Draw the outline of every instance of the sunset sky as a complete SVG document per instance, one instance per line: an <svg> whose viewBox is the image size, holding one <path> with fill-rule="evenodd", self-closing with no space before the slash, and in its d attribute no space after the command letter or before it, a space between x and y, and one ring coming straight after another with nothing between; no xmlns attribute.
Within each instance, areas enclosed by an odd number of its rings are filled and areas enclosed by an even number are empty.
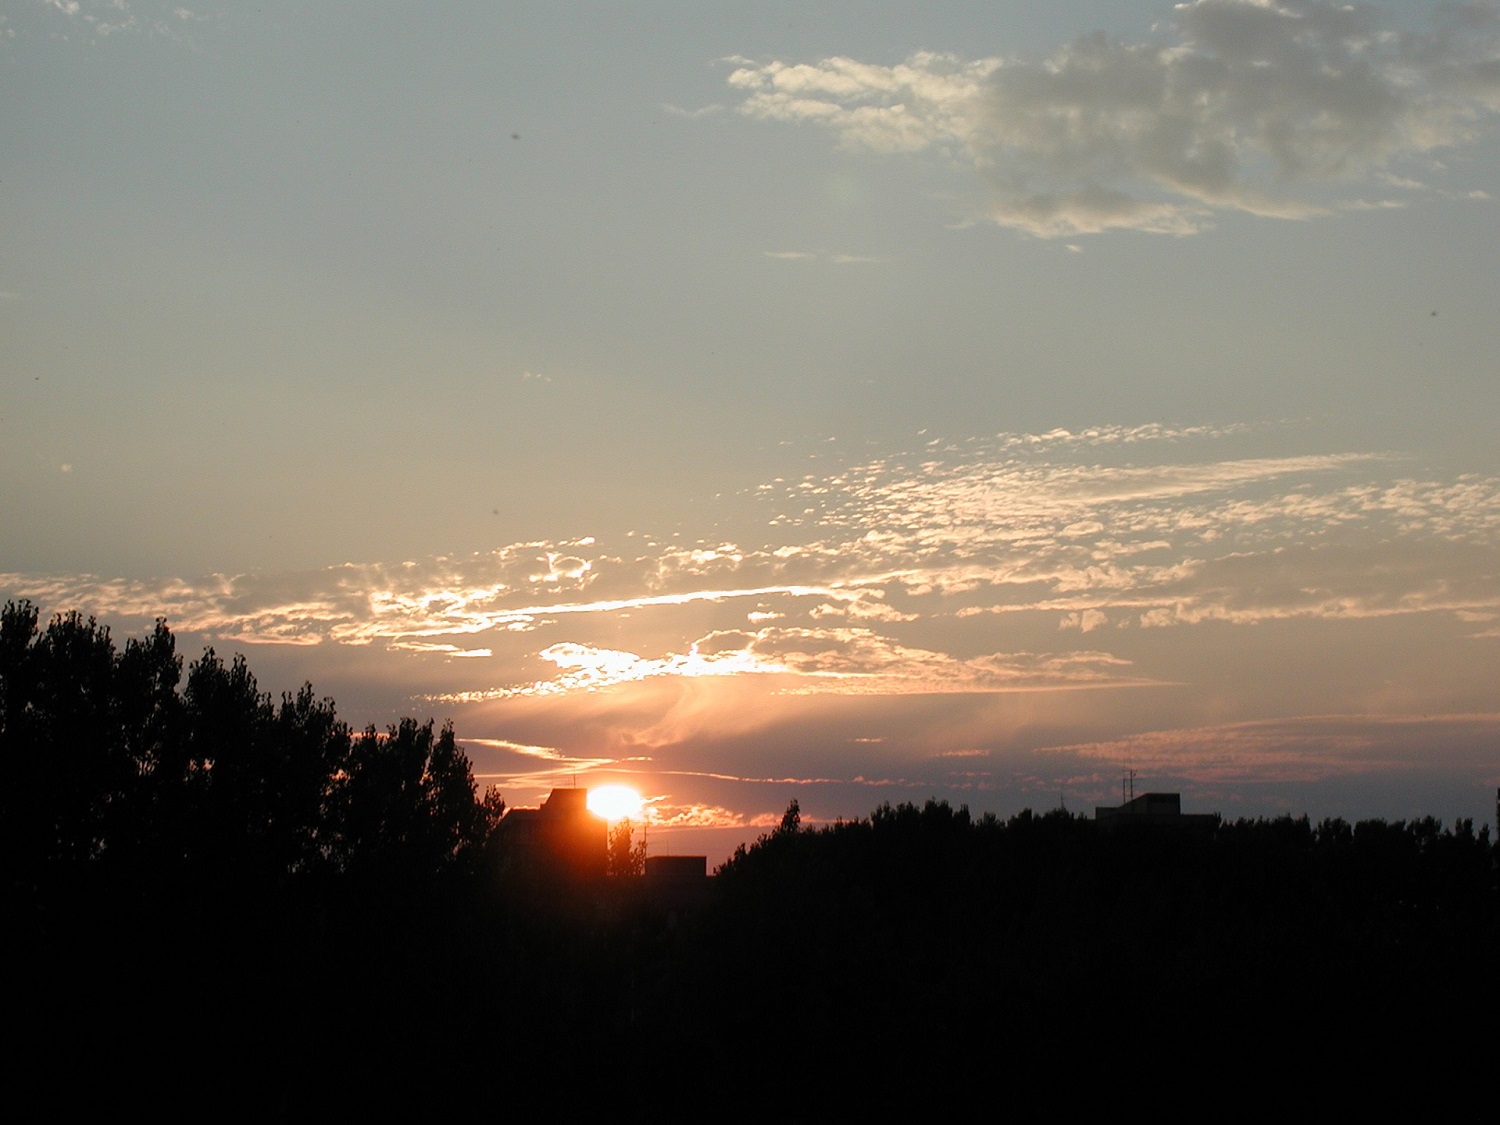
<svg viewBox="0 0 1500 1125"><path fill-rule="evenodd" d="M525 806L556 785L628 782L648 797L655 850L724 850L774 824L792 797L814 822L935 796L993 813L1117 802L1127 768L1141 789L1182 791L1189 812L1494 819L1500 726L1500 6L1255 0L864 3L149 3L142 0L0 0L0 596L99 616L122 642L165 615L185 657L243 652L267 692L313 682L356 727L409 715L452 720L480 779Z"/></svg>

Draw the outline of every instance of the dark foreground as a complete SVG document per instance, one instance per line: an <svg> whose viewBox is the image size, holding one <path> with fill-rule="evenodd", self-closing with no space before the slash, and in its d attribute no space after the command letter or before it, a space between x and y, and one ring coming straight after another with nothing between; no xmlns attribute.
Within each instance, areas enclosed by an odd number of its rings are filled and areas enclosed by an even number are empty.
<svg viewBox="0 0 1500 1125"><path fill-rule="evenodd" d="M704 906L684 914L653 905L631 877L578 882L547 871L470 872L443 882L298 881L276 889L178 886L86 878L56 886L10 917L9 1023L25 1045L11 1056L16 1084L53 1107L139 1105L171 1113L316 1118L395 1109L444 1115L493 1110L551 1091L571 1103L645 1117L657 1098L706 1099L720 1108L904 1105L1126 1098L1143 1089L1275 1100L1342 1085L1454 1092L1493 1073L1497 919L1493 847L1465 825L1263 821L1228 824L1209 834L1099 833L1094 823L1057 814L977 821L943 804L879 809L871 819L818 830L784 828L722 869Z"/></svg>
<svg viewBox="0 0 1500 1125"><path fill-rule="evenodd" d="M1278 1111L1325 1094L1343 1109L1405 1094L1430 1112L1491 1081L1500 969L1495 847L1469 824L1270 821L1109 831L1064 813L976 819L943 803L878 809L870 818L813 830L800 826L794 802L779 830L732 858L693 909L672 909L634 875L578 877L508 843L502 799L478 791L453 731L411 721L355 733L309 688L276 702L260 692L242 659L226 665L210 650L184 672L166 625L120 650L97 623L66 615L41 628L35 607L11 602L0 615L0 918L3 928L4 1098L19 1121L136 1109L155 1118L304 1120L603 1112L623 1118L847 1115L863 1108L957 1111L1142 1104L1176 1112L1253 1104Z"/></svg>

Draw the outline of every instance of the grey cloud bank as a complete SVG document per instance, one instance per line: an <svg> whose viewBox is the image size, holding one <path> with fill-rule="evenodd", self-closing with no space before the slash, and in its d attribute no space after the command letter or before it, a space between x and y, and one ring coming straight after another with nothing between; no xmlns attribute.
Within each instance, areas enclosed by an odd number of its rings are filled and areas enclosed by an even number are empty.
<svg viewBox="0 0 1500 1125"><path fill-rule="evenodd" d="M1405 27L1373 8L1306 0L1199 0L1177 5L1167 29L1148 42L1127 42L1096 32L1035 61L993 57L969 62L947 53L919 52L900 64L880 65L835 56L816 63L740 62L728 82L745 95L739 111L766 120L813 125L832 131L843 146L891 155L933 150L985 176L993 191L986 218L1042 237L1071 236L1122 228L1181 235L1201 231L1223 210L1286 218L1306 218L1365 201L1316 191L1319 185L1361 182L1419 188L1434 170L1427 155L1468 141L1500 108L1500 18L1492 4L1439 8L1422 27ZM1372 173L1398 166L1407 178L1372 180Z"/></svg>

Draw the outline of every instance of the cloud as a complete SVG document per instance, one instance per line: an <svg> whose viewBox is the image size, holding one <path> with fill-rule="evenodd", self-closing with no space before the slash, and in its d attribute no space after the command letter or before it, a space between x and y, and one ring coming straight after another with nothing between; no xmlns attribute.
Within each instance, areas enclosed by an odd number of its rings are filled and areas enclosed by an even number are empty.
<svg viewBox="0 0 1500 1125"><path fill-rule="evenodd" d="M1245 624L1301 618L1350 620L1445 612L1465 621L1500 608L1500 591L1493 580L1494 549L1444 543L1419 545L1408 541L1374 546L1287 547L1273 553L1237 555L1205 561L1183 569L1173 580L1146 595L1160 604L1140 611L1139 622L1144 628L1217 621Z"/></svg>
<svg viewBox="0 0 1500 1125"><path fill-rule="evenodd" d="M68 18L70 22L81 23L101 37L136 28L139 23L124 0L94 0L84 3L79 0L43 0L43 6L51 8Z"/></svg>
<svg viewBox="0 0 1500 1125"><path fill-rule="evenodd" d="M626 651L571 642L549 646L537 655L560 668L555 678L465 695L461 701L556 695L602 690L658 677L767 677L780 692L798 694L887 695L1071 690L1106 687L1150 686L1152 681L1126 672L1129 661L1102 652L1036 653L995 653L963 660L945 653L907 646L868 628L767 627L753 632L740 630L712 633L693 642L686 651L653 658Z"/></svg>
<svg viewBox="0 0 1500 1125"><path fill-rule="evenodd" d="M670 103L661 103L661 109L669 115L686 119L697 119L716 115L724 111L725 107L720 104L711 104L694 109L689 109Z"/></svg>
<svg viewBox="0 0 1500 1125"><path fill-rule="evenodd" d="M645 811L644 822L653 830L684 828L762 827L774 825L780 821L758 818L747 819L745 815L718 805L701 803L677 804L668 803L663 799L656 799L655 803L648 804Z"/></svg>
<svg viewBox="0 0 1500 1125"><path fill-rule="evenodd" d="M455 645L417 641L394 641L389 646L390 650L442 654L452 658L485 658L493 655L492 650L487 648L465 649Z"/></svg>
<svg viewBox="0 0 1500 1125"><path fill-rule="evenodd" d="M604 757L572 755L555 748L518 742L506 739L464 737L463 748L471 759L476 780L486 785L497 785L509 789L533 786L564 774L573 775L616 765L616 759Z"/></svg>
<svg viewBox="0 0 1500 1125"><path fill-rule="evenodd" d="M0 597L29 597L46 611L80 609L133 636L164 614L187 655L207 644L261 645L251 661L269 685L315 681L353 711L384 723L413 705L457 720L481 783L501 785L513 804L540 798L551 785L635 776L672 789L653 824L743 824L752 811L785 807L788 786L810 786L831 812L867 811L873 785L985 802L1113 798L1113 762L1131 763L1211 808L1223 792L1280 786L1275 799L1300 800L1307 787L1399 773L1440 753L1455 792L1494 776L1494 720L1399 726L1396 717L1489 712L1500 612L1500 479L1434 471L1390 452L1292 449L1281 457L1240 457L1248 426L1109 426L953 440L922 433L915 448L878 455L824 448L778 478L743 488L734 539L677 534L525 541L467 555L346 564L298 572L129 580L84 575L0 574ZM1303 440L1293 425L1269 444Z"/></svg>
<svg viewBox="0 0 1500 1125"><path fill-rule="evenodd" d="M836 617L873 622L901 622L918 620L919 614L899 611L885 601L886 593L882 590L859 590L834 602L822 603L809 611L809 616L815 619Z"/></svg>
<svg viewBox="0 0 1500 1125"><path fill-rule="evenodd" d="M1103 447L1161 442L1176 443L1195 439L1218 438L1250 432L1253 428L1245 424L1234 424L1177 426L1161 423L1147 423L1136 425L1105 425L1091 426L1075 432L1060 427L1040 434L1003 433L997 436L996 444L1001 450L1026 449L1034 451L1074 447Z"/></svg>
<svg viewBox="0 0 1500 1125"><path fill-rule="evenodd" d="M41 17L46 17L48 22L57 21L72 29L82 31L101 40L121 33L144 34L192 48L194 42L186 33L187 25L223 18L223 12L213 15L203 14L183 6L149 0L42 0L30 7ZM33 28L45 27L46 23L32 22ZM13 29L7 28L7 35L13 35Z"/></svg>
<svg viewBox="0 0 1500 1125"><path fill-rule="evenodd" d="M764 251L763 256L777 260L800 261L822 261L837 265L856 264L874 264L884 262L888 259L876 256L829 252L821 249L813 251Z"/></svg>
<svg viewBox="0 0 1500 1125"><path fill-rule="evenodd" d="M319 663L392 655L408 691L455 703L592 696L633 685L739 681L760 695L912 696L1125 688L1181 680L1183 667L1167 663L1161 639L1195 629L1268 623L1440 619L1454 644L1483 644L1500 612L1500 480L1423 474L1396 456L1363 452L1311 452L1259 459L1223 456L1245 427L1111 426L950 442L928 436L916 450L863 460L819 455L808 471L744 490L764 523L743 525L748 541L627 538L628 552L591 538L516 543L466 556L334 566L313 571L128 581L84 575L0 575L0 591L52 610L77 608L136 631L163 615L180 636L294 650L322 646Z"/></svg>
<svg viewBox="0 0 1500 1125"><path fill-rule="evenodd" d="M1082 632L1087 633L1110 624L1110 619L1107 614L1097 609L1090 608L1080 611L1069 612L1062 617L1060 628L1076 628Z"/></svg>
<svg viewBox="0 0 1500 1125"><path fill-rule="evenodd" d="M727 82L743 94L739 112L759 119L819 127L833 132L842 147L891 155L934 152L983 176L991 190L984 218L1043 237L1069 237L1121 228L1180 235L1202 231L1223 211L1303 220L1352 203L1323 195L1323 185L1364 181L1433 151L1467 143L1500 107L1500 15L1491 4L1439 8L1421 30L1402 26L1369 7L1316 0L1196 0L1176 5L1172 21L1149 41L1131 42L1098 33L1085 35L1037 60L993 57L970 61L949 53L919 52L890 67L841 57L801 64L739 60ZM1419 180L1391 175L1387 185Z"/></svg>
<svg viewBox="0 0 1500 1125"><path fill-rule="evenodd" d="M1151 731L1116 739L1044 748L1036 752L1040 758L1073 756L1119 763L1158 777L1190 777L1199 784L1263 781L1314 781L1387 770L1407 773L1432 767L1440 759L1449 770L1494 766L1488 748L1500 734L1500 714L1480 713L1425 717L1349 715L1293 716L1279 719Z"/></svg>

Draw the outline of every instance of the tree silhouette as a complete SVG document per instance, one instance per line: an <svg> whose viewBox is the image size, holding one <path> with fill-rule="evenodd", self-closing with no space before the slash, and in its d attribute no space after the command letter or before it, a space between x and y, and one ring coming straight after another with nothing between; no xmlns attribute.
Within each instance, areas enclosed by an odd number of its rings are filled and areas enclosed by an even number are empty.
<svg viewBox="0 0 1500 1125"><path fill-rule="evenodd" d="M777 830L777 834L784 835L794 834L799 831L801 822L800 806L797 800L793 799L789 804L783 815Z"/></svg>
<svg viewBox="0 0 1500 1125"><path fill-rule="evenodd" d="M478 853L490 827L491 810L479 803L468 759L457 746L450 723L434 738L432 721L422 724L408 718L380 733L371 725L355 741L333 797L338 836L338 858L341 868L352 872L428 876L455 867Z"/></svg>
<svg viewBox="0 0 1500 1125"><path fill-rule="evenodd" d="M382 733L370 727L356 739L328 699L319 699L309 684L273 703L240 655L226 664L211 647L189 666L181 694L182 664L165 621L118 653L107 628L76 613L57 616L42 630L34 604L9 601L0 615L0 838L13 888L39 888L69 866L191 881L196 886L267 887L305 874L401 869L417 879L472 866L505 808L497 791L479 800L468 760L449 725L434 735L433 723L406 719Z"/></svg>
<svg viewBox="0 0 1500 1125"><path fill-rule="evenodd" d="M611 875L634 876L645 874L646 846L644 840L638 844L633 843L634 824L627 816L610 827L607 842L606 872Z"/></svg>
<svg viewBox="0 0 1500 1125"><path fill-rule="evenodd" d="M158 635L144 645L130 647L127 658L117 657L108 628L74 613L56 617L40 632L36 607L25 601L8 603L0 617L0 787L0 837L14 871L35 873L36 864L94 862L128 853L141 793L141 779L158 742L165 738L171 707L159 689L174 678L176 666L169 642Z"/></svg>

